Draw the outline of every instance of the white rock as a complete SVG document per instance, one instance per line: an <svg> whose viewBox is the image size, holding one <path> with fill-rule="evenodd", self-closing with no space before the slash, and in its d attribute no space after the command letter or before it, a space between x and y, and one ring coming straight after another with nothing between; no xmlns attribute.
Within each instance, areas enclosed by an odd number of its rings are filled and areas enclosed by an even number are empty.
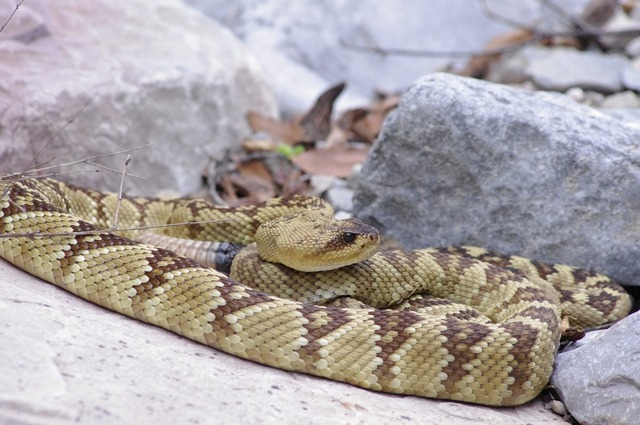
<svg viewBox="0 0 640 425"><path fill-rule="evenodd" d="M448 0L408 0L399 5L397 1L353 2L344 1L320 2L309 0L288 1L284 0L246 0L231 2L224 0L185 0L222 22L250 46L264 65L269 79L273 84L284 113L299 113L307 109L317 95L336 82L346 80L349 89L338 99L337 110L368 101L374 90L401 91L420 75L432 71L441 70L452 64L458 69L467 59L426 55L410 57L359 52L343 47L341 40L364 46L438 51L480 51L492 37L513 30L484 13L479 2L452 2ZM505 0L489 0L488 4L492 10L527 25L542 22L546 24L554 20L545 15L549 11L536 0L509 1ZM582 9L584 1L564 0L559 2L560 6Z"/></svg>
<svg viewBox="0 0 640 425"><path fill-rule="evenodd" d="M354 191L346 186L335 185L327 191L327 199L334 207L334 209L350 213L353 211L353 195Z"/></svg>
<svg viewBox="0 0 640 425"><path fill-rule="evenodd" d="M622 80L625 87L631 90L635 90L636 91L640 90L640 58L636 58L631 62L631 66L625 67L622 73Z"/></svg>
<svg viewBox="0 0 640 425"><path fill-rule="evenodd" d="M578 422L593 425L617 424L622 425L636 425L640 416L640 369L638 361L640 360L640 313L636 313L618 323L589 343L578 348L558 355L551 382L559 393L565 405Z"/></svg>
<svg viewBox="0 0 640 425"><path fill-rule="evenodd" d="M549 54L548 49L540 46L526 46L521 49L519 49L514 52L502 55L498 61L491 67L486 78L488 81L506 84L520 84L528 79L527 69L530 63L545 57Z"/></svg>
<svg viewBox="0 0 640 425"><path fill-rule="evenodd" d="M625 68L629 67L630 63L626 57L618 54L607 54L591 51L581 52L571 48L561 47L550 48L546 56L530 63L527 72L530 77L538 87L547 90L565 91L570 88L576 86L601 92L608 93L616 92L622 89L622 73Z"/></svg>
<svg viewBox="0 0 640 425"><path fill-rule="evenodd" d="M337 177L333 176L321 175L311 175L310 180L310 184L314 194L317 196L320 196L332 187Z"/></svg>
<svg viewBox="0 0 640 425"><path fill-rule="evenodd" d="M133 423L162 425L198 423L205 424L325 424L329 423L409 425L423 423L460 425L469 423L491 425L558 425L559 419L538 401L516 408L491 408L458 403L376 393L340 383L274 369L236 358L177 336L166 331L102 309L24 273L0 259L0 424L64 425L81 423L96 425Z"/></svg>
<svg viewBox="0 0 640 425"><path fill-rule="evenodd" d="M566 95L575 101L579 103L585 100L586 98L585 92L582 88L578 87L572 87L565 92Z"/></svg>
<svg viewBox="0 0 640 425"><path fill-rule="evenodd" d="M237 145L249 131L245 116L251 109L275 115L275 102L262 77L258 64L247 49L227 30L178 0L112 2L107 0L73 3L62 0L32 0L22 4L0 39L0 173L25 170L33 162L58 164L151 143L151 147L135 153L127 171L146 177L145 181L128 178L126 188L132 193L154 193L164 188L184 194L199 187L201 174L210 157L219 157L224 150ZM104 171L99 174L88 172L64 176L70 180L99 188L118 189L120 175ZM125 156L98 161L118 170L123 168ZM15 0L3 0L2 9L8 12L15 8ZM83 163L82 169L91 170L97 168Z"/></svg>
<svg viewBox="0 0 640 425"><path fill-rule="evenodd" d="M640 30L640 22L637 20L630 17L623 11L621 7L617 7L613 15L610 19L602 28L603 31L610 32L633 30ZM620 36L603 36L599 38L603 45L611 49L620 50L625 48L629 42L633 40L633 36L624 37Z"/></svg>
<svg viewBox="0 0 640 425"><path fill-rule="evenodd" d="M640 37L636 37L627 44L625 48L625 53L629 56L633 58L640 56Z"/></svg>
<svg viewBox="0 0 640 425"><path fill-rule="evenodd" d="M631 91L627 90L627 91L616 93L605 98L600 106L600 107L605 108L636 108L640 107L640 101L635 93Z"/></svg>

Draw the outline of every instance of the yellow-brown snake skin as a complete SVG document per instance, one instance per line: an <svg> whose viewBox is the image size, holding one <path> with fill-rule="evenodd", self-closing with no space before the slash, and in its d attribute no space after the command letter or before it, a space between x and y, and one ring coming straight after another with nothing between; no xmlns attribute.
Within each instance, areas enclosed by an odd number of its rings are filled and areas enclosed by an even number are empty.
<svg viewBox="0 0 640 425"><path fill-rule="evenodd" d="M631 301L623 289L604 276L579 272L565 266L542 266L518 257L496 257L476 248L463 250L477 259L442 250L392 251L379 253L360 263L325 272L296 272L283 265L260 262L254 245L243 250L235 259L230 277L166 250L133 241L134 233L93 232L110 227L117 197L48 180L29 179L18 182L0 181L0 237L0 256L22 269L98 305L160 327L230 354L281 369L302 372L379 391L502 406L518 405L533 399L548 382L560 336L560 318L569 312L580 324L591 326L622 318L629 312ZM119 227L151 226L182 221L223 220L219 225L173 226L165 231L173 236L250 243L258 226L286 213L313 208L328 209L317 199L273 200L259 207L217 208L196 200L163 201L138 198L121 202ZM529 271L530 279L490 262Z"/></svg>

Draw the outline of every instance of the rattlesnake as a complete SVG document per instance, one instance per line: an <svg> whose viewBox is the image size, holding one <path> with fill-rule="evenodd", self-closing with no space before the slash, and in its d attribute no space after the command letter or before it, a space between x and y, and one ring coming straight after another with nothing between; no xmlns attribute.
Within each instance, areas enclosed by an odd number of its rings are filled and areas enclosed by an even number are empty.
<svg viewBox="0 0 640 425"><path fill-rule="evenodd" d="M543 266L518 257L498 257L479 249L464 249L465 256L445 250L390 251L378 253L361 262L325 272L297 272L284 265L262 261L254 244L242 250L234 260L230 277L167 250L134 241L135 233L98 231L112 226L116 196L69 186L51 179L0 182L0 233L15 236L0 238L0 256L22 269L101 306L163 328L231 354L276 368L302 372L379 391L503 406L523 404L537 395L548 382L560 336L560 320L568 311L586 326L608 322L627 315L630 309L630 296L606 277L577 271L565 266ZM250 245L261 223L271 222L278 216L312 210L331 216L331 208L316 198L275 199L258 206L231 208L212 207L202 200L161 200L139 198L122 201L119 211L120 225L130 227L192 221L198 224L166 227L165 233L173 236L221 240ZM343 246L366 245L370 251L377 242L377 233L362 223L354 221L336 225L341 228L323 244L308 236L317 249L331 252ZM509 268L519 266L529 277ZM319 226L314 218L310 227Z"/></svg>

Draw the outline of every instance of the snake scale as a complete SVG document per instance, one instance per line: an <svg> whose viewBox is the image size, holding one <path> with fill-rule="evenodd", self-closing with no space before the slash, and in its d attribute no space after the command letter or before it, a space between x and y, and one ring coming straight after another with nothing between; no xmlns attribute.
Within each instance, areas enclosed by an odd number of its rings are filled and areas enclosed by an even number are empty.
<svg viewBox="0 0 640 425"><path fill-rule="evenodd" d="M51 179L27 179L19 181L0 180L0 256L22 269L98 305L160 327L230 354L281 369L302 372L378 391L501 406L519 405L533 399L548 382L559 342L561 317L569 315L586 327L624 318L631 308L630 296L608 278L562 266L546 266L517 257L500 257L480 249L393 251L379 252L364 261L328 271L298 272L284 265L261 260L268 248L252 245L256 232L274 221L289 224L288 214L304 216L308 210L331 216L331 208L316 198L275 199L258 206L214 207L201 200L124 199L119 208L120 226L154 226L187 221L198 222L188 226L168 226L162 231L171 236L251 244L235 257L230 277L174 252L135 241L135 232L110 232L117 196L74 187ZM306 236L313 248L327 253L358 245L377 244L378 234L356 221L329 225L335 234L327 239ZM274 237L286 239L296 230ZM314 218L307 225L320 227Z"/></svg>

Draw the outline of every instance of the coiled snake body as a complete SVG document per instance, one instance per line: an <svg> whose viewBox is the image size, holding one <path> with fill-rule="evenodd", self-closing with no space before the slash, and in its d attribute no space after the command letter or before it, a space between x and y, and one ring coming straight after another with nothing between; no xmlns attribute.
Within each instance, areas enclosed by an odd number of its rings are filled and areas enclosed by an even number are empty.
<svg viewBox="0 0 640 425"><path fill-rule="evenodd" d="M272 256L270 244L245 248L234 260L230 277L170 251L133 241L134 233L117 234L99 229L110 228L117 197L70 186L56 181L31 179L18 182L0 181L0 232L14 236L0 238L0 256L24 270L103 307L158 326L236 356L281 369L303 372L374 390L502 406L523 404L537 395L548 382L559 340L561 315L575 316L580 324L590 326L615 320L629 313L630 297L617 285L604 276L589 274L564 266L542 266L518 257L496 257L480 249L466 249L466 257L443 250L394 251L377 253L366 260L326 272L297 272L282 264L265 262L258 258ZM218 208L197 200L163 201L139 198L123 201L119 208L120 225L131 227L193 221L199 224L166 227L165 232L175 236L250 244L263 223L267 239L291 239L296 229L270 236L270 222L294 222L287 214L304 217L303 234L320 225L319 218L305 219L308 209L329 217L332 210L315 198L270 201L258 207ZM361 246L366 251L374 250L378 234L358 222L331 223L328 238L305 237L312 244L303 248L332 253ZM296 264L315 261L316 253L298 258L291 252L284 255ZM350 264L361 254L349 254L334 261ZM524 269L525 275L491 263ZM206 220L223 220L219 225L202 224Z"/></svg>

